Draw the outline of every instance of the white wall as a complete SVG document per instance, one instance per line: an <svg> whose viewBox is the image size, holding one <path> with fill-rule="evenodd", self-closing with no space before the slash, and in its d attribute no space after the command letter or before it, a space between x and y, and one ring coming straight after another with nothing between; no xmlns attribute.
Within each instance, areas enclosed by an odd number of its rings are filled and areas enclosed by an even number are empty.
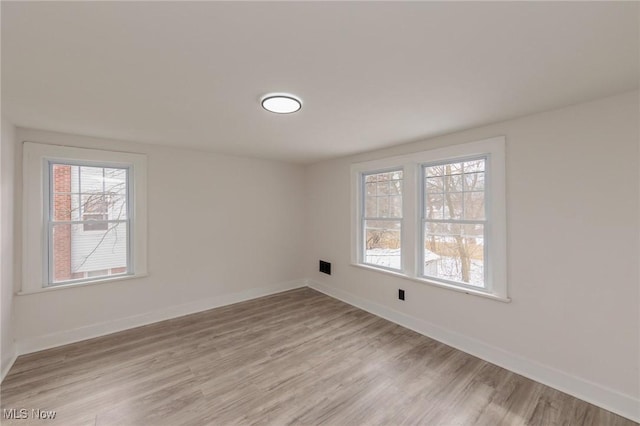
<svg viewBox="0 0 640 426"><path fill-rule="evenodd" d="M587 103L370 153L318 163L307 169L307 276L328 292L422 327L471 352L521 371L567 391L629 416L639 417L640 380L639 243L638 235L639 221L638 91ZM512 302L508 304L473 296L350 266L350 163L488 138L505 134L507 141L508 286ZM318 258L333 262L333 276L328 276L317 272ZM397 288L406 289L407 301L397 301Z"/></svg>
<svg viewBox="0 0 640 426"><path fill-rule="evenodd" d="M14 359L15 353L15 347L13 339L13 316L14 258L13 254L14 234L14 204L13 199L14 195L15 143L16 138L15 127L2 116L0 142L0 271L0 377L4 378Z"/></svg>
<svg viewBox="0 0 640 426"><path fill-rule="evenodd" d="M19 351L23 353L185 313L204 309L300 284L302 276L301 258L304 212L304 167L283 163L221 155L204 152L125 142L96 139L18 128L18 140L143 153L148 154L148 277L16 296L15 301L15 333ZM22 176L21 143L17 149L16 200L18 208L16 229L21 230ZM17 237L16 256L21 257L21 241ZM20 290L20 279L16 279L16 290Z"/></svg>

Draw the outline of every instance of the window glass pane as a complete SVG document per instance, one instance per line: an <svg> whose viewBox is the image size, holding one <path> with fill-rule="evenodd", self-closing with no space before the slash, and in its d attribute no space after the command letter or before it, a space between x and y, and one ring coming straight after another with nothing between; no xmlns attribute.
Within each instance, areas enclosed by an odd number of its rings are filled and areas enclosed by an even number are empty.
<svg viewBox="0 0 640 426"><path fill-rule="evenodd" d="M485 171L485 159L478 159L476 160L468 161L464 163L464 172L466 173L477 172Z"/></svg>
<svg viewBox="0 0 640 426"><path fill-rule="evenodd" d="M389 195L389 182L387 181L383 181L385 182L378 182L377 187L377 194L378 196L383 195Z"/></svg>
<svg viewBox="0 0 640 426"><path fill-rule="evenodd" d="M386 172L369 175L365 175L364 179L365 183L364 204L364 218L402 218L402 177L403 171L398 171Z"/></svg>
<svg viewBox="0 0 640 426"><path fill-rule="evenodd" d="M464 176L464 191L473 191L484 190L484 172L478 172L474 173L466 173Z"/></svg>
<svg viewBox="0 0 640 426"><path fill-rule="evenodd" d="M377 201L378 207L377 216L375 217L381 218L385 218L390 217L389 212L389 197L377 197Z"/></svg>
<svg viewBox="0 0 640 426"><path fill-rule="evenodd" d="M425 197L425 213L427 219L443 219L444 211L444 195L440 193L427 193Z"/></svg>
<svg viewBox="0 0 640 426"><path fill-rule="evenodd" d="M366 195L369 196L374 196L376 195L376 191L377 185L374 183L366 183ZM369 177L371 176L367 176L367 179L371 178Z"/></svg>
<svg viewBox="0 0 640 426"><path fill-rule="evenodd" d="M82 217L87 214L109 214L109 220L127 219L127 171L123 169L81 166L61 164L53 164L51 169L52 209L51 216L54 221L77 221L86 220Z"/></svg>
<svg viewBox="0 0 640 426"><path fill-rule="evenodd" d="M459 162L455 162L453 163L449 163L444 165L445 173L447 175L459 175L463 173L463 164L465 163Z"/></svg>
<svg viewBox="0 0 640 426"><path fill-rule="evenodd" d="M51 174L50 179L52 192L51 197L52 207L51 216L53 220L58 221L80 220L78 211L79 201L76 195L74 198L72 184L73 178L72 173L75 172L77 176L77 167L67 165L53 164L51 170Z"/></svg>
<svg viewBox="0 0 640 426"><path fill-rule="evenodd" d="M110 220L122 220L127 219L127 197L124 195L112 195L107 198L107 204L106 202L108 218Z"/></svg>
<svg viewBox="0 0 640 426"><path fill-rule="evenodd" d="M109 223L105 221L108 219L106 214L83 214L83 231L105 231L109 228Z"/></svg>
<svg viewBox="0 0 640 426"><path fill-rule="evenodd" d="M388 178L391 180L402 180L403 176L403 171L401 170L397 170L389 173L390 177Z"/></svg>
<svg viewBox="0 0 640 426"><path fill-rule="evenodd" d="M389 185L389 194L392 195L401 195L402 193L402 180L400 179L393 179L395 180L390 180Z"/></svg>
<svg viewBox="0 0 640 426"><path fill-rule="evenodd" d="M127 173L126 169L122 169L104 168L104 176L105 192L116 195L125 195L127 188L126 181L127 183Z"/></svg>
<svg viewBox="0 0 640 426"><path fill-rule="evenodd" d="M88 194L80 194L81 208L82 214L93 213L102 213L106 214L108 210L107 206L109 201L107 196L102 193Z"/></svg>
<svg viewBox="0 0 640 426"><path fill-rule="evenodd" d="M127 271L127 259L128 239L126 223L109 223L107 228L103 230L85 230L85 224L53 224L51 234L52 283L61 283L69 280L93 276L98 273L102 273L106 276ZM105 223L95 222L96 225Z"/></svg>
<svg viewBox="0 0 640 426"><path fill-rule="evenodd" d="M389 215L390 217L397 218L401 218L402 216L402 197L400 196L391 196L390 198L389 196L390 203L389 210L390 208Z"/></svg>
<svg viewBox="0 0 640 426"><path fill-rule="evenodd" d="M443 176L444 174L444 166L442 165L436 165L438 166L434 166L426 167L426 177Z"/></svg>
<svg viewBox="0 0 640 426"><path fill-rule="evenodd" d="M427 222L425 226L425 236L424 275L447 280L459 282L478 287L484 287L484 224L431 223Z"/></svg>
<svg viewBox="0 0 640 426"><path fill-rule="evenodd" d="M99 193L103 192L104 179L103 178L104 168L98 167L92 167L80 166L80 178L81 192L88 193Z"/></svg>
<svg viewBox="0 0 640 426"><path fill-rule="evenodd" d="M444 219L463 219L463 193L456 193L446 192L444 195Z"/></svg>
<svg viewBox="0 0 640 426"><path fill-rule="evenodd" d="M377 198L375 197L365 197L365 217L377 217Z"/></svg>
<svg viewBox="0 0 640 426"><path fill-rule="evenodd" d="M463 191L463 175L459 174L453 175L448 175L444 177L444 183L445 191L454 192L459 192Z"/></svg>
<svg viewBox="0 0 640 426"><path fill-rule="evenodd" d="M444 178L442 177L432 177L426 179L426 191L430 193L443 193L444 191Z"/></svg>
<svg viewBox="0 0 640 426"><path fill-rule="evenodd" d="M365 263L401 270L401 222L398 220L365 220L364 227L364 250L365 248L364 259Z"/></svg>
<svg viewBox="0 0 640 426"><path fill-rule="evenodd" d="M468 192L464 194L464 220L485 220L485 192Z"/></svg>
<svg viewBox="0 0 640 426"><path fill-rule="evenodd" d="M58 221L62 221L79 220L78 213L78 201L74 200L71 194L57 193L52 194L53 208L53 220ZM75 203L72 201L76 201Z"/></svg>
<svg viewBox="0 0 640 426"><path fill-rule="evenodd" d="M465 162L456 162L433 166L424 166L425 174L424 218L430 220L485 220L485 205L484 201L485 175L484 168L486 159L479 159ZM439 206L442 199L442 211Z"/></svg>

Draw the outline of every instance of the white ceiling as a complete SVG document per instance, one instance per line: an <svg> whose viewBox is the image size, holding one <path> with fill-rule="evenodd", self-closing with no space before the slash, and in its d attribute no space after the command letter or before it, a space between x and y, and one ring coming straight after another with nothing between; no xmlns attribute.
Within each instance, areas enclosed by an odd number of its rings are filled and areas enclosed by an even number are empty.
<svg viewBox="0 0 640 426"><path fill-rule="evenodd" d="M397 144L631 90L638 88L639 62L639 2L533 3L336 2L234 3L204 2L52 2L34 3L2 1L2 111L15 125L101 137L200 148L214 151L305 163ZM259 106L259 97L271 91L296 93L305 101L302 111L292 115L274 115Z"/></svg>

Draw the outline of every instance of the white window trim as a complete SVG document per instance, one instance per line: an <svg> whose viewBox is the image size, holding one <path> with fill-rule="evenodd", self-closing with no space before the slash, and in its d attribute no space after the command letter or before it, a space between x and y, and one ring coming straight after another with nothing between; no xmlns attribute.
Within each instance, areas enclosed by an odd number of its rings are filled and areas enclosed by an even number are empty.
<svg viewBox="0 0 640 426"><path fill-rule="evenodd" d="M501 136L473 142L456 145L410 154L352 164L351 169L351 220L351 264L358 267L468 294L476 295L505 302L510 302L507 293L506 199L506 177L505 136ZM422 225L421 214L421 166L426 163L453 160L486 155L491 159L487 163L489 180L485 203L487 207L488 237L488 277L487 288L478 290L437 281L421 276L422 271L419 265L422 260L420 249L423 244L421 236ZM360 223L363 191L361 180L362 174L387 169L402 169L404 178L403 197L403 225L401 245L403 271L391 271L363 263L361 245L363 240Z"/></svg>
<svg viewBox="0 0 640 426"><path fill-rule="evenodd" d="M141 154L100 150L29 142L23 142L23 247L22 288L18 294L28 294L121 280L147 276L147 202L146 189L147 185L146 156ZM48 161L72 162L104 166L109 165L129 168L131 181L130 189L131 211L132 215L131 220L133 232L130 236L131 249L130 272L126 274L80 281L75 283L48 285L48 249L45 245L47 240L46 234L45 185L48 180Z"/></svg>

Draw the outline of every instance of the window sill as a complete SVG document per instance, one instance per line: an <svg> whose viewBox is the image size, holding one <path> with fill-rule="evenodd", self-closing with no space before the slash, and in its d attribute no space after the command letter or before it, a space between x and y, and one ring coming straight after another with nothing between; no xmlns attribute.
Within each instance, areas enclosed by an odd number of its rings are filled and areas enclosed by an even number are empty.
<svg viewBox="0 0 640 426"><path fill-rule="evenodd" d="M114 282L126 280L136 279L148 276L148 273L140 273L142 274L125 275L114 277L109 277L101 279L97 279L89 282L85 282L70 284L64 284L46 287L39 288L34 290L26 290L15 293L16 296L21 296L41 293L60 290L70 289L75 288L95 285Z"/></svg>
<svg viewBox="0 0 640 426"><path fill-rule="evenodd" d="M363 269L382 273L403 279L412 281L437 287L455 291L461 293L477 296L506 303L511 303L511 298L500 296L495 294L459 287L422 278L414 277L406 275L400 272L396 272L371 266L361 264L351 263L351 266Z"/></svg>

